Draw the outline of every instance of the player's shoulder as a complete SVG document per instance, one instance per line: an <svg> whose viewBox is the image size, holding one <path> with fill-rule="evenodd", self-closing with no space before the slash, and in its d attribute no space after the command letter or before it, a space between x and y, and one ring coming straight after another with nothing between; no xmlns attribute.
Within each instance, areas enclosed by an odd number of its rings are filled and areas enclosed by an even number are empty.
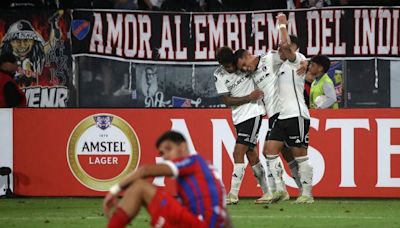
<svg viewBox="0 0 400 228"><path fill-rule="evenodd" d="M267 62L269 57L268 54L269 53L264 53L260 55L259 54L260 61L263 62Z"/></svg>
<svg viewBox="0 0 400 228"><path fill-rule="evenodd" d="M191 156L182 157L175 159L172 161L177 167L183 167L188 166L194 163L197 159L196 155L189 155Z"/></svg>
<svg viewBox="0 0 400 228"><path fill-rule="evenodd" d="M220 77L224 77L227 73L223 67L224 66L219 66L214 72L214 76L218 78Z"/></svg>
<svg viewBox="0 0 400 228"><path fill-rule="evenodd" d="M301 53L299 52L296 52L296 58L299 58L300 61L308 59Z"/></svg>
<svg viewBox="0 0 400 228"><path fill-rule="evenodd" d="M223 79L225 77L226 73L226 71L222 68L224 67L220 66L214 71L214 74L213 74L215 82L216 82Z"/></svg>
<svg viewBox="0 0 400 228"><path fill-rule="evenodd" d="M270 50L265 54L270 57L279 56L279 54L277 50Z"/></svg>
<svg viewBox="0 0 400 228"><path fill-rule="evenodd" d="M260 55L261 58L268 58L278 54L278 51L276 50L268 50L268 51Z"/></svg>
<svg viewBox="0 0 400 228"><path fill-rule="evenodd" d="M296 67L301 64L300 63L300 62L307 59L303 54L299 52L295 52L295 59L294 61L286 60L284 63L284 65L287 65L292 67Z"/></svg>
<svg viewBox="0 0 400 228"><path fill-rule="evenodd" d="M264 53L260 55L259 54L260 61L261 63L266 64L270 63L272 59L271 57L273 56L271 54L269 50L268 52Z"/></svg>
<svg viewBox="0 0 400 228"><path fill-rule="evenodd" d="M281 61L279 54L277 50L269 50L269 51L265 53L262 59L264 60L262 61L268 64L272 64L273 65L282 63L282 59Z"/></svg>
<svg viewBox="0 0 400 228"><path fill-rule="evenodd" d="M268 53L272 54L270 55L277 54L278 54L278 50L272 50L274 49L268 51Z"/></svg>
<svg viewBox="0 0 400 228"><path fill-rule="evenodd" d="M279 52L276 50L269 50L267 53L268 58L269 58L273 61L277 61L282 62L280 58Z"/></svg>

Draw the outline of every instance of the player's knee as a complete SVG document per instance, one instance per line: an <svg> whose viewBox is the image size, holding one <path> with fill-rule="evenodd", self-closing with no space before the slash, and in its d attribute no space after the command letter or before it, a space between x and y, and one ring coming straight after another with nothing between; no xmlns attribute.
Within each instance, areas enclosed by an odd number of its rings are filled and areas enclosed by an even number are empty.
<svg viewBox="0 0 400 228"><path fill-rule="evenodd" d="M262 153L265 158L268 154L267 151L268 151L266 146L265 146L262 152Z"/></svg>
<svg viewBox="0 0 400 228"><path fill-rule="evenodd" d="M268 155L272 155L277 153L274 153L274 146L272 142L268 141L267 144L266 148L263 152L265 156Z"/></svg>
<svg viewBox="0 0 400 228"><path fill-rule="evenodd" d="M254 165L258 163L259 161L258 153L257 153L254 151L248 151L246 154L247 157L250 164L251 165L253 166Z"/></svg>
<svg viewBox="0 0 400 228"><path fill-rule="evenodd" d="M282 154L286 162L290 162L294 160L294 158L292 154L292 153L289 148L285 147L282 150Z"/></svg>
<svg viewBox="0 0 400 228"><path fill-rule="evenodd" d="M307 155L307 149L306 149L302 147L293 147L291 148L292 154L296 157L308 156Z"/></svg>
<svg viewBox="0 0 400 228"><path fill-rule="evenodd" d="M265 157L267 153L267 145L268 141L265 141L262 152L262 153Z"/></svg>
<svg viewBox="0 0 400 228"><path fill-rule="evenodd" d="M238 156L244 156L249 149L250 148L246 145L240 144L236 144L233 152L234 157L235 155Z"/></svg>
<svg viewBox="0 0 400 228"><path fill-rule="evenodd" d="M267 147L266 154L269 155L275 155L280 153L280 151L283 147L283 143L279 141L277 141L269 140L267 143Z"/></svg>

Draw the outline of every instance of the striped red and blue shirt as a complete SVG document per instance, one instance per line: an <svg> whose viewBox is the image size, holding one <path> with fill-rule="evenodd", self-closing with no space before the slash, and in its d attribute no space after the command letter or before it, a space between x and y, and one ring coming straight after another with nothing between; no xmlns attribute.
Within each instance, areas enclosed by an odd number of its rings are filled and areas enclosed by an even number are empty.
<svg viewBox="0 0 400 228"><path fill-rule="evenodd" d="M197 154L171 161L167 161L166 163L173 171L174 175L177 179L177 184L178 196L182 201L183 205L190 209L191 212L207 223L208 227L223 227L224 221L226 216L225 199L225 193L223 185L221 181L217 176L212 166L205 161L202 157Z"/></svg>

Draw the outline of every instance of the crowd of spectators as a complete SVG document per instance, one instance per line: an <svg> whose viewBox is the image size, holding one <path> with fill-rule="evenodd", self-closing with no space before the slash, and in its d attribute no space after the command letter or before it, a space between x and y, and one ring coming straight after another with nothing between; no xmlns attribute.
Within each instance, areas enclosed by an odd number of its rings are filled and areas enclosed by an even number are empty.
<svg viewBox="0 0 400 228"><path fill-rule="evenodd" d="M192 11L196 12L201 11L235 11L258 10L281 9L308 8L314 7L318 8L330 6L395 6L400 5L400 0L2 0L0 3L1 9L10 8L30 7L41 8L94 8L140 10L183 11L189 12Z"/></svg>

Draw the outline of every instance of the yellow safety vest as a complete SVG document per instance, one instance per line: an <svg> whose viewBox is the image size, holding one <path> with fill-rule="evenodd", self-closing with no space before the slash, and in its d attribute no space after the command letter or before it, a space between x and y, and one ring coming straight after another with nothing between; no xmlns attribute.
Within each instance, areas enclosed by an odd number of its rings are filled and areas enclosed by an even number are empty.
<svg viewBox="0 0 400 228"><path fill-rule="evenodd" d="M326 83L328 83L334 85L332 80L331 79L328 75L329 74L324 74L318 81L316 80L312 83L310 91L310 106L311 108L315 108L317 107L315 103L316 98L319 96L324 95L323 85ZM339 107L339 106L337 102L336 102L329 108L338 109Z"/></svg>

